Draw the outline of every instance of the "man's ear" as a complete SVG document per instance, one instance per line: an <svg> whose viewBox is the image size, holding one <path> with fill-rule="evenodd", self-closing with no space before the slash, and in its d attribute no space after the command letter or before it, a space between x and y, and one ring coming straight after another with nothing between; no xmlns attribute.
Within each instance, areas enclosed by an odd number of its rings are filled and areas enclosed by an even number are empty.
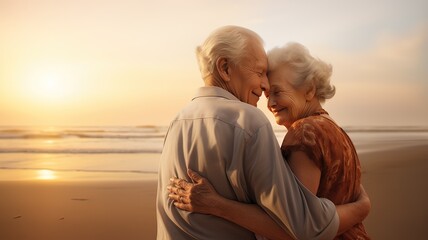
<svg viewBox="0 0 428 240"><path fill-rule="evenodd" d="M311 101L314 97L316 93L316 88L314 84L315 83L311 83L307 88L306 93L305 92L306 101Z"/></svg>
<svg viewBox="0 0 428 240"><path fill-rule="evenodd" d="M230 72L229 65L230 63L227 58L221 57L217 59L216 64L216 68L222 80L226 82L230 81L230 77L229 72Z"/></svg>

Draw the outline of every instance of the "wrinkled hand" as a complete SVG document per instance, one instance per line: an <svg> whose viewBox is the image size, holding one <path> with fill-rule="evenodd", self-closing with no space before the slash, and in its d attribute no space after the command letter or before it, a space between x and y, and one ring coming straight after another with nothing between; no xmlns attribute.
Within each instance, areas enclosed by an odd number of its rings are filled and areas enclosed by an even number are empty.
<svg viewBox="0 0 428 240"><path fill-rule="evenodd" d="M192 170L188 169L187 173L190 178L194 183L190 183L183 179L173 178L170 179L170 184L167 188L170 194L168 195L170 199L174 201L174 204L177 208L188 211L193 212L208 214L212 214L216 209L217 204L223 197L219 195L211 184L208 180Z"/></svg>

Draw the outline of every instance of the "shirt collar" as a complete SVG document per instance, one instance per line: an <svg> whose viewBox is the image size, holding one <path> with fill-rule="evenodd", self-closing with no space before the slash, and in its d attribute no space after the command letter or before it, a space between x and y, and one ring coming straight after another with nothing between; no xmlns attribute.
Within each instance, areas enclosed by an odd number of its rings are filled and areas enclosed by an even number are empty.
<svg viewBox="0 0 428 240"><path fill-rule="evenodd" d="M222 88L213 86L207 86L199 88L195 96L192 100L192 101L198 98L205 97L219 97L231 100L234 100L241 101L232 94L226 90Z"/></svg>

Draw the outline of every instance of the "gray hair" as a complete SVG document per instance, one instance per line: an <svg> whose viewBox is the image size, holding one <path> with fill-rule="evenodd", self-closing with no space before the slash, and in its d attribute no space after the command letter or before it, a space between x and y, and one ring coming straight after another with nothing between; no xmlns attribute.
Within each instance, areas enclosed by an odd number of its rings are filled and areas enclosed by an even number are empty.
<svg viewBox="0 0 428 240"><path fill-rule="evenodd" d="M221 57L225 57L233 64L238 64L243 57L246 48L250 41L256 40L263 46L263 41L259 35L248 29L237 26L224 26L211 33L204 43L196 48L196 54L202 78L205 80L207 77L216 75L215 69L217 60Z"/></svg>
<svg viewBox="0 0 428 240"><path fill-rule="evenodd" d="M336 90L334 86L330 84L330 78L332 74L332 66L321 60L317 59L310 55L310 53L306 47L301 44L292 42L280 48L275 48L269 51L268 54L269 72L273 71L283 66L289 66L295 71L297 76L290 84L297 88L308 86L312 84L315 86L316 90L315 96L319 99L322 104L325 100L333 97Z"/></svg>

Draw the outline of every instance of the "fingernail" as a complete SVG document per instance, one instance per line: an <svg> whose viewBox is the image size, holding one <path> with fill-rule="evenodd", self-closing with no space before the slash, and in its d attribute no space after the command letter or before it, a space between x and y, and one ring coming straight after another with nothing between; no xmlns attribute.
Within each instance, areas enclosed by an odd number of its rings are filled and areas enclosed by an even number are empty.
<svg viewBox="0 0 428 240"><path fill-rule="evenodd" d="M167 188L167 190L171 190L172 187L168 185Z"/></svg>

